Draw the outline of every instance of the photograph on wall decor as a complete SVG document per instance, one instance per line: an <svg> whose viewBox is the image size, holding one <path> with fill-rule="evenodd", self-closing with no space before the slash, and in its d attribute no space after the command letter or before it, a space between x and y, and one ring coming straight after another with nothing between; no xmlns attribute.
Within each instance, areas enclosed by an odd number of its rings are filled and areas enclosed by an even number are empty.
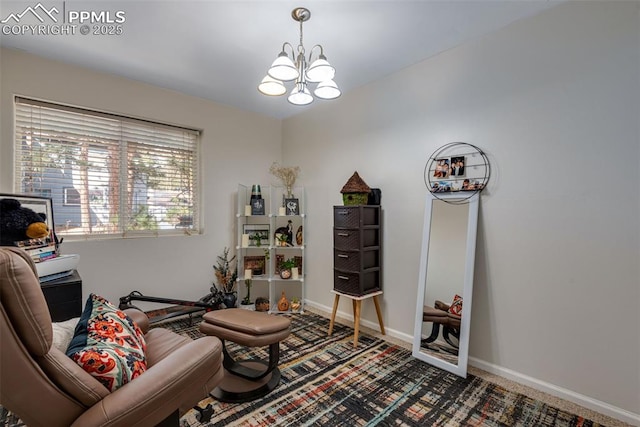
<svg viewBox="0 0 640 427"><path fill-rule="evenodd" d="M437 159L435 163L434 177L437 178L446 178L449 176L450 166L450 159L448 158L440 158L442 159Z"/></svg>
<svg viewBox="0 0 640 427"><path fill-rule="evenodd" d="M465 168L465 157L463 156L460 156L456 157L451 157L450 175L455 176L464 176L465 172L464 170Z"/></svg>
<svg viewBox="0 0 640 427"><path fill-rule="evenodd" d="M473 180L465 179L462 184L462 191L475 191L482 190L484 187L486 185L478 180Z"/></svg>
<svg viewBox="0 0 640 427"><path fill-rule="evenodd" d="M265 273L265 269L266 263L265 256L244 256L244 270L251 270L253 276L260 276Z"/></svg>
<svg viewBox="0 0 640 427"><path fill-rule="evenodd" d="M287 215L299 215L299 199L295 198L291 198L289 199L285 199L286 216Z"/></svg>
<svg viewBox="0 0 640 427"><path fill-rule="evenodd" d="M261 199L253 199L251 202L251 215L265 215L265 199L259 198Z"/></svg>
<svg viewBox="0 0 640 427"><path fill-rule="evenodd" d="M243 227L243 234L248 234L249 240L249 246L258 247L265 246L269 246L269 240L270 228L269 224L244 224Z"/></svg>
<svg viewBox="0 0 640 427"><path fill-rule="evenodd" d="M437 181L439 182L434 182L432 185L432 192L437 193L451 192L451 182L445 181Z"/></svg>

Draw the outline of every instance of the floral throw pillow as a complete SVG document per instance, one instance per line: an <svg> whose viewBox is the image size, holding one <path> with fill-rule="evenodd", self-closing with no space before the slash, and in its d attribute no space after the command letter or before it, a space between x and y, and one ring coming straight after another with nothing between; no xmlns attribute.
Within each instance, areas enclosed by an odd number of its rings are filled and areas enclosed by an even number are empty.
<svg viewBox="0 0 640 427"><path fill-rule="evenodd" d="M456 315L461 316L462 314L462 307L463 301L462 297L456 294L454 297L453 301L448 310L448 312Z"/></svg>
<svg viewBox="0 0 640 427"><path fill-rule="evenodd" d="M75 330L73 338L65 353L86 371L102 383L109 391L114 391L143 373L147 366L145 354L146 344L142 331L124 312L118 309L102 297L91 293L88 299L82 315Z"/></svg>

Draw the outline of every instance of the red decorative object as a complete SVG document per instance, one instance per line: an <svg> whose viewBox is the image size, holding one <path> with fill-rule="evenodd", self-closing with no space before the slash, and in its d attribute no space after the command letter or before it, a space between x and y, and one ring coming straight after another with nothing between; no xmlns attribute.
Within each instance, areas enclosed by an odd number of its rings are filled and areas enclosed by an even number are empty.
<svg viewBox="0 0 640 427"><path fill-rule="evenodd" d="M462 297L456 294L454 297L453 301L448 310L448 312L456 315L461 316L462 314L462 307L463 301Z"/></svg>

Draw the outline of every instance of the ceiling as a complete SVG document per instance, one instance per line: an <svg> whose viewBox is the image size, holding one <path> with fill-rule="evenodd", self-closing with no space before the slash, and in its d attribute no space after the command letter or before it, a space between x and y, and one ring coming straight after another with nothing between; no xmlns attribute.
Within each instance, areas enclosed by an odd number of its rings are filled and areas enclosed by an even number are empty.
<svg viewBox="0 0 640 427"><path fill-rule="evenodd" d="M71 11L109 11L114 18L117 11L123 11L126 20L121 25L122 35L81 35L78 28L74 35L1 35L0 45L148 83L276 118L289 117L320 103L335 102L318 100L306 107L292 106L285 97L267 97L257 91L258 84L286 40L296 47L299 38L298 23L289 15L295 7L304 6L311 10L311 19L304 24L304 43L307 53L314 44L322 44L328 60L336 69L335 79L343 94L472 39L491 32L557 4L556 0L503 0L351 1L347 0L267 1L216 0L202 1L157 1L147 0L125 1L40 1L49 11L54 6L60 11L59 18ZM0 20L6 20L10 14L19 14L29 6L36 7L38 1L3 1L0 7ZM38 24L34 17L24 14L20 23Z"/></svg>

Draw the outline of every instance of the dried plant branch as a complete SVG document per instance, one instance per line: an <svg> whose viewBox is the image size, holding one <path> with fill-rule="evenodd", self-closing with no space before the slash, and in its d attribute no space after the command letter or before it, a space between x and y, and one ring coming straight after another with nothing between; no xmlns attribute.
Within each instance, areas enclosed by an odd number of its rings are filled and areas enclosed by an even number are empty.
<svg viewBox="0 0 640 427"><path fill-rule="evenodd" d="M300 171L300 166L291 167L287 167L281 166L276 162L274 162L269 169L270 173L280 179L285 187L289 190L293 187Z"/></svg>
<svg viewBox="0 0 640 427"><path fill-rule="evenodd" d="M215 276L223 292L229 293L234 291L235 283L237 276L237 266L232 267L232 263L236 257L234 254L229 260L229 249L225 247L223 251L223 255L217 257L216 265L213 266L215 272Z"/></svg>

